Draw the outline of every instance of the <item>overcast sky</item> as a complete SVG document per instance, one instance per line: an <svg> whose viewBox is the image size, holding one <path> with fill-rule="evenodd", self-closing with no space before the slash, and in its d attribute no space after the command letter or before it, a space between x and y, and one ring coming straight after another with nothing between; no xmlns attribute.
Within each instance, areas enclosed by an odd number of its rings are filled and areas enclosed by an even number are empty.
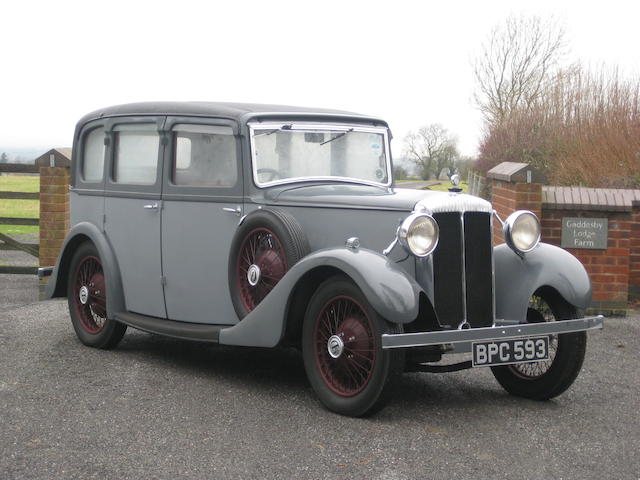
<svg viewBox="0 0 640 480"><path fill-rule="evenodd" d="M402 150L402 139L409 130L438 121L458 136L463 153L474 154L481 134L481 120L472 102L474 86L470 63L491 28L510 14L555 15L565 23L573 57L589 63L619 64L628 75L640 73L640 1L598 1L570 0L503 1L348 1L190 1L41 1L2 1L0 17L0 148L71 146L74 123L87 112L112 104L153 100L190 100L274 103L344 109L383 117L389 122L395 137L392 148L397 156Z"/></svg>

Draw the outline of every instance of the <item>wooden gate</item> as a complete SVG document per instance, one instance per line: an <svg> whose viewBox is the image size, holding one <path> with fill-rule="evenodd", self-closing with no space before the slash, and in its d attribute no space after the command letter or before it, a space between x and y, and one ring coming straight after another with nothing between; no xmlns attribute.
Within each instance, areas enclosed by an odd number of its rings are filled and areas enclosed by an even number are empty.
<svg viewBox="0 0 640 480"><path fill-rule="evenodd" d="M468 193L475 196L486 197L486 179L483 173L477 171L469 170L468 177Z"/></svg>
<svg viewBox="0 0 640 480"><path fill-rule="evenodd" d="M4 234L0 233L0 250L17 250L22 251L36 258L39 258L39 244L22 243ZM0 164L0 173L39 173L39 167L35 165L11 164ZM23 200L39 200L39 192L14 192L0 191L0 199ZM38 266L10 266L0 265L0 274L37 274ZM39 226L39 218L24 218L6 217L0 216L0 225L18 225Z"/></svg>

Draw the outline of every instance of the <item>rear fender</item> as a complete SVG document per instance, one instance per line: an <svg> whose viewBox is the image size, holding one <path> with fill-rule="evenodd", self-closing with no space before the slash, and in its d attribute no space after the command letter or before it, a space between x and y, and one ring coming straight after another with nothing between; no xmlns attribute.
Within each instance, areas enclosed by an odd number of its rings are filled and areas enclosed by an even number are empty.
<svg viewBox="0 0 640 480"><path fill-rule="evenodd" d="M94 224L87 222L82 222L75 225L68 234L66 238L46 287L44 297L49 298L63 297L67 296L67 287L70 265L74 254L79 245L86 241L91 241L97 249L102 263L107 289L107 317L112 319L115 313L126 311L120 273L117 261L112 249L106 237Z"/></svg>
<svg viewBox="0 0 640 480"><path fill-rule="evenodd" d="M305 281L305 277L317 269L328 269L346 274L356 283L372 306L381 316L395 323L409 323L417 318L419 307L419 297L422 289L409 275L392 261L379 253L365 249L352 250L345 247L319 250L305 257L292 267L258 306L235 326L220 331L220 344L266 347L275 347L284 336L288 307L291 302L293 294L301 281Z"/></svg>
<svg viewBox="0 0 640 480"><path fill-rule="evenodd" d="M494 248L496 303L496 319L525 320L530 297L541 287L552 287L570 304L581 309L587 308L591 300L591 283L588 275L582 264L570 253L558 247L540 242L537 248L521 257L504 244Z"/></svg>

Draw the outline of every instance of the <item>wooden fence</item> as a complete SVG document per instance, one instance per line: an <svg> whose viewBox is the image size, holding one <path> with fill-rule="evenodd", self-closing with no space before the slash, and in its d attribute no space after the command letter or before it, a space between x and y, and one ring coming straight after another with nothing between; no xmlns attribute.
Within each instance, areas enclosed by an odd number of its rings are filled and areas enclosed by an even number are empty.
<svg viewBox="0 0 640 480"><path fill-rule="evenodd" d="M487 186L486 179L483 173L476 171L470 170L468 176L468 194L476 196L486 197L486 188Z"/></svg>
<svg viewBox="0 0 640 480"><path fill-rule="evenodd" d="M17 250L22 251L39 259L39 244L22 243L4 234L0 233L0 250ZM39 173L39 167L35 165L11 164L0 164L0 173ZM39 192L6 192L0 191L0 199L23 200L39 200ZM39 225L39 218L26 218L0 217L0 225L20 225L35 226ZM37 267L29 266L6 266L0 265L0 274L37 274Z"/></svg>

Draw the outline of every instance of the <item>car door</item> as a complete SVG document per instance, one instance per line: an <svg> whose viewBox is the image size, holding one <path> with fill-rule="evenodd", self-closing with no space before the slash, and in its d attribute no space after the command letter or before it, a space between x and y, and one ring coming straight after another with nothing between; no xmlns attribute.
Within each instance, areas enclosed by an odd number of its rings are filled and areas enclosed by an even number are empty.
<svg viewBox="0 0 640 480"><path fill-rule="evenodd" d="M228 257L230 248L242 211L242 182L239 139L234 121L168 117L166 127L169 140L165 156L167 170L164 174L162 224L162 254L163 270L166 277L165 294L168 318L178 321L213 324L235 324L238 320L232 304L228 284Z"/></svg>
<svg viewBox="0 0 640 480"><path fill-rule="evenodd" d="M166 311L164 300L160 242L162 163L164 152L162 128L165 117L146 117L130 118L124 117L110 122L108 130L108 157L111 161L105 189L105 204L104 231L115 253L122 280L127 311L165 319Z"/></svg>

